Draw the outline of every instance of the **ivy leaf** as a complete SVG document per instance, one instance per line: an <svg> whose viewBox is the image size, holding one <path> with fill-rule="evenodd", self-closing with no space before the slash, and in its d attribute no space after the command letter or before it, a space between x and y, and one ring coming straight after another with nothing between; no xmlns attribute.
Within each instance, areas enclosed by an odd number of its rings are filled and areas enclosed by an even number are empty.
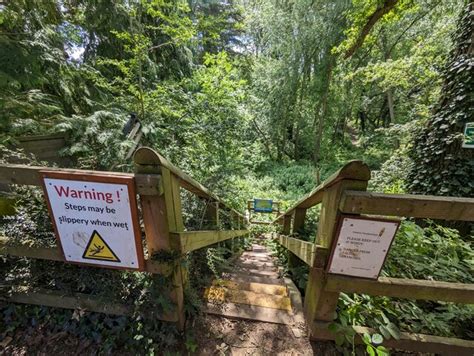
<svg viewBox="0 0 474 356"><path fill-rule="evenodd" d="M366 350L369 355L370 356L375 356L376 354L374 350L376 350L372 347L374 346L368 345L367 344Z"/></svg>
<svg viewBox="0 0 474 356"><path fill-rule="evenodd" d="M384 339L382 335L377 333L376 333L372 335L371 340L373 344L380 345L382 342L383 344Z"/></svg>
<svg viewBox="0 0 474 356"><path fill-rule="evenodd" d="M392 337L390 332L387 328L386 326L382 325L379 328L379 329L381 333L385 339L390 339Z"/></svg>
<svg viewBox="0 0 474 356"><path fill-rule="evenodd" d="M401 335L400 336L400 331L397 326L393 323L389 323L388 325L387 323L387 328L391 335L397 340L399 340Z"/></svg>

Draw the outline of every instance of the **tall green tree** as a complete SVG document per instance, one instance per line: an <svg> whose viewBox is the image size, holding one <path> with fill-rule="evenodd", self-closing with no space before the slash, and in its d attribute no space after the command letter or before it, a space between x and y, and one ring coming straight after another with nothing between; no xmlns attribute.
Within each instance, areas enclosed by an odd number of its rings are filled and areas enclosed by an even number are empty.
<svg viewBox="0 0 474 356"><path fill-rule="evenodd" d="M474 45L472 40L474 36L474 3L470 2L463 11L454 38L454 46L443 74L443 85L439 101L430 118L417 131L410 156L414 160L407 182L411 193L455 196L474 197L474 149L462 148L464 127L467 122L472 122L474 117L474 62Z"/></svg>

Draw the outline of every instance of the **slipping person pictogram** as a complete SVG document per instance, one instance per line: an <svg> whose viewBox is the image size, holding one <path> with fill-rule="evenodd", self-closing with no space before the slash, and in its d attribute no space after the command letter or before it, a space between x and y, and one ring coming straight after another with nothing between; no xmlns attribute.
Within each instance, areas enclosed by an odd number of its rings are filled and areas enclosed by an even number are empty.
<svg viewBox="0 0 474 356"><path fill-rule="evenodd" d="M120 260L113 251L100 234L95 230L94 230L85 249L84 253L82 257L85 259L97 260L102 261L107 261L120 262Z"/></svg>

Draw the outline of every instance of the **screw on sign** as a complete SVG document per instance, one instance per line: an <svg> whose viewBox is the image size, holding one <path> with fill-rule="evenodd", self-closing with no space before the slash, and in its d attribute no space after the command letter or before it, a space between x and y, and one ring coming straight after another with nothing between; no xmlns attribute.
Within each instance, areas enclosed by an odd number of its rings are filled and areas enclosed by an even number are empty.
<svg viewBox="0 0 474 356"><path fill-rule="evenodd" d="M57 238L67 262L93 265L104 267L143 270L144 266L143 248L141 242L141 235L138 222L135 187L133 177L110 174L86 174L55 171L41 171L43 185L48 204L49 210Z"/></svg>

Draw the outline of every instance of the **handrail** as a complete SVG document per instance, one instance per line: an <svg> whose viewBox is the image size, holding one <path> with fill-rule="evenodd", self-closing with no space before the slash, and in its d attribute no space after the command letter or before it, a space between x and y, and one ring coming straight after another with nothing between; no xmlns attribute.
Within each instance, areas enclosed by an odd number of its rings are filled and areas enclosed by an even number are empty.
<svg viewBox="0 0 474 356"><path fill-rule="evenodd" d="M22 164L0 164L0 183L37 186L41 186L41 182L40 171L55 171L72 174L99 174L114 177L134 177L136 188L138 194L159 194L156 189L157 181L152 175L127 173L122 172L104 171L85 170L60 168L44 166L30 166Z"/></svg>
<svg viewBox="0 0 474 356"><path fill-rule="evenodd" d="M142 172L147 166L151 166L150 168L156 170L156 166L162 166L170 170L178 179L181 187L198 196L219 203L219 205L228 210L243 218L245 218L243 214L230 207L225 203L216 195L211 192L200 183L182 171L171 163L158 152L148 147L141 147L135 151L134 157L133 157L135 164L139 164Z"/></svg>
<svg viewBox="0 0 474 356"><path fill-rule="evenodd" d="M321 202L322 200L322 193L328 188L341 180L345 179L367 181L370 179L370 169L365 163L360 160L353 160L346 164L323 182L302 198L282 214L275 219L274 222L275 223L284 217L290 215L295 209L300 208L307 209Z"/></svg>
<svg viewBox="0 0 474 356"><path fill-rule="evenodd" d="M341 212L352 214L367 214L389 216L399 216L436 219L467 221L474 221L474 198L442 196L403 194L389 194L369 192L353 191L347 190L343 196L339 208Z"/></svg>

